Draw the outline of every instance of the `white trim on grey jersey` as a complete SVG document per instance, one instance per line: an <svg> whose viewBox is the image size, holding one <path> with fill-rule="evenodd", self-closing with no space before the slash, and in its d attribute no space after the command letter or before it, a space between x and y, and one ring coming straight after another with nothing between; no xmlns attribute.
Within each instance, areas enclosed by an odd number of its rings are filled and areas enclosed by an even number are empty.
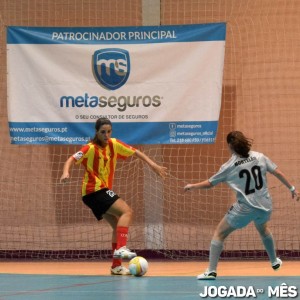
<svg viewBox="0 0 300 300"><path fill-rule="evenodd" d="M237 194L237 201L247 204L253 207L267 211L272 210L272 201L268 190L266 173L268 172L272 173L277 167L277 165L271 161L268 157L261 153L250 150L248 158L243 158L235 154L234 153L226 163L222 165L219 171L209 179L210 183L214 186L222 182L227 183Z"/></svg>

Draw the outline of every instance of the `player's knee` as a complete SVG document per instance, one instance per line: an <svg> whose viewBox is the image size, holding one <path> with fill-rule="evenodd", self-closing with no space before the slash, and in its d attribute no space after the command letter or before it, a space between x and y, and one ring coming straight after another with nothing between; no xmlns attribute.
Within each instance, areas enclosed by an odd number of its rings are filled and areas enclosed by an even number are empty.
<svg viewBox="0 0 300 300"><path fill-rule="evenodd" d="M263 231L259 231L259 233L262 239L263 239L271 235L271 232L268 230L261 230Z"/></svg>
<svg viewBox="0 0 300 300"><path fill-rule="evenodd" d="M263 225L255 224L256 226L256 228L259 233L262 239L263 238L264 238L270 235L271 233L271 232L268 227L267 224L261 224Z"/></svg>
<svg viewBox="0 0 300 300"><path fill-rule="evenodd" d="M215 232L213 238L215 240L221 241L223 242L226 238L226 237L229 235L224 232L216 231Z"/></svg>
<svg viewBox="0 0 300 300"><path fill-rule="evenodd" d="M223 242L225 241L225 240L228 236L228 234L223 234L225 233L219 235L219 240Z"/></svg>
<svg viewBox="0 0 300 300"><path fill-rule="evenodd" d="M133 212L132 208L128 206L125 211L124 213L127 217L131 219L133 216Z"/></svg>

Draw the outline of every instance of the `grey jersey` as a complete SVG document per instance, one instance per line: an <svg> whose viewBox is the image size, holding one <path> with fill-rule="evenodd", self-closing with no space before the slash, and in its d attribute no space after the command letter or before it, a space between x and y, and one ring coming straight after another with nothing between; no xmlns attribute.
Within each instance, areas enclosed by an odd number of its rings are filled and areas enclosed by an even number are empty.
<svg viewBox="0 0 300 300"><path fill-rule="evenodd" d="M213 186L221 182L227 183L237 194L237 200L242 203L245 203L253 207L267 211L272 210L272 204L270 195L268 190L266 173L268 172L272 173L278 166L263 154L255 151L249 151L249 158L242 158L235 154L224 164L223 164L218 172L209 179L210 182Z"/></svg>

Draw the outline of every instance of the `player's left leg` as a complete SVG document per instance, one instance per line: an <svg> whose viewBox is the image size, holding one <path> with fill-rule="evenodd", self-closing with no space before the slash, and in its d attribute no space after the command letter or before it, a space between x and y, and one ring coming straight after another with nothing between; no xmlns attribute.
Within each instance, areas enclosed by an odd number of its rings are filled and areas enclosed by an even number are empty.
<svg viewBox="0 0 300 300"><path fill-rule="evenodd" d="M263 223L259 224L255 222L255 226L260 235L261 238L268 255L270 261L273 269L276 271L280 269L282 262L278 257L277 259L276 253L274 240L271 232L268 226L268 222Z"/></svg>
<svg viewBox="0 0 300 300"><path fill-rule="evenodd" d="M117 245L113 255L116 258L125 258L130 259L136 256L136 253L132 251L126 247L128 235L129 228L132 218L132 210L123 199L119 198L109 207L105 214L114 216L117 218L116 231L116 239Z"/></svg>

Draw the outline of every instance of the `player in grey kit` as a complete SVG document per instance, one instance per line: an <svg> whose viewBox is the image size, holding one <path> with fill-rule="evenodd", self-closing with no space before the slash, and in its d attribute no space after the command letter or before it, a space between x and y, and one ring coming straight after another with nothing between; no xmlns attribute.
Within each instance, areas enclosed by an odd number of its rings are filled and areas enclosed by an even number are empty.
<svg viewBox="0 0 300 300"><path fill-rule="evenodd" d="M184 188L185 191L197 189L208 189L222 182L226 183L236 192L237 200L219 223L215 231L210 245L209 266L206 272L197 276L198 280L211 280L216 279L217 275L216 271L219 258L223 249L223 245L225 240L229 234L236 230L244 227L253 221L261 237L271 263L273 269L277 270L281 267L282 262L276 255L273 237L268 226L268 222L272 212L272 200L268 188L266 175L268 171L276 177L290 190L292 197L299 201L299 195L296 189L272 161L262 153L251 151L252 141L244 136L243 132L233 131L227 135L227 143L232 156L226 163L222 165L219 171L209 179L195 184L187 184Z"/></svg>

